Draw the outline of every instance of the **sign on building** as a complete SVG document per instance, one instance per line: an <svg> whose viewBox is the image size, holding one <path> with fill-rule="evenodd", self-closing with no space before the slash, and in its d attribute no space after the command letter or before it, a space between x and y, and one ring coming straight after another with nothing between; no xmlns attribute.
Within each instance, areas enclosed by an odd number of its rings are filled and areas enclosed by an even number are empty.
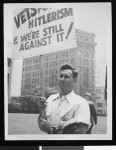
<svg viewBox="0 0 116 150"><path fill-rule="evenodd" d="M25 9L21 8L14 12L13 24L13 58L14 60L33 56L40 55L53 52L72 48L76 47L76 41L75 34L73 16L74 18L73 9L71 8L57 8L59 9L53 8L26 8Z"/></svg>

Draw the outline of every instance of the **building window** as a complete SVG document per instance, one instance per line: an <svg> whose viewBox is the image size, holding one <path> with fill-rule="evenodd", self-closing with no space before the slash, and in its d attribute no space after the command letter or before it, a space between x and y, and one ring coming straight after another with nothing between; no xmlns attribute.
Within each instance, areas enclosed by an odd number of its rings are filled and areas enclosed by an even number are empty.
<svg viewBox="0 0 116 150"><path fill-rule="evenodd" d="M102 114L104 112L101 110L97 110L98 115L99 114Z"/></svg>
<svg viewBox="0 0 116 150"><path fill-rule="evenodd" d="M45 70L45 74L47 77L48 73L48 70Z"/></svg>
<svg viewBox="0 0 116 150"><path fill-rule="evenodd" d="M49 75L51 75L51 70L49 70Z"/></svg>
<svg viewBox="0 0 116 150"><path fill-rule="evenodd" d="M54 62L55 64L54 68L55 67L59 66L58 65L58 62Z"/></svg>
<svg viewBox="0 0 116 150"><path fill-rule="evenodd" d="M39 61L39 57L37 57L35 61L37 64Z"/></svg>
<svg viewBox="0 0 116 150"><path fill-rule="evenodd" d="M103 107L103 103L97 103L97 107Z"/></svg>
<svg viewBox="0 0 116 150"><path fill-rule="evenodd" d="M74 51L70 51L70 56L73 57L74 57L75 53Z"/></svg>
<svg viewBox="0 0 116 150"><path fill-rule="evenodd" d="M85 82L89 82L89 76L85 74L84 76L84 80Z"/></svg>
<svg viewBox="0 0 116 150"><path fill-rule="evenodd" d="M94 38L91 37L90 39L93 44L94 42Z"/></svg>
<svg viewBox="0 0 116 150"><path fill-rule="evenodd" d="M33 77L36 77L36 72L33 72Z"/></svg>
<svg viewBox="0 0 116 150"><path fill-rule="evenodd" d="M41 83L39 82L39 78L37 78L37 84Z"/></svg>
<svg viewBox="0 0 116 150"><path fill-rule="evenodd" d="M67 62L66 61L66 60L62 60L62 64Z"/></svg>
<svg viewBox="0 0 116 150"><path fill-rule="evenodd" d="M26 60L26 64L28 65L29 64L29 60Z"/></svg>
<svg viewBox="0 0 116 150"><path fill-rule="evenodd" d="M89 53L87 52L83 52L83 56L85 57L89 57Z"/></svg>
<svg viewBox="0 0 116 150"><path fill-rule="evenodd" d="M80 56L82 55L82 54L81 50L80 50L76 53Z"/></svg>
<svg viewBox="0 0 116 150"><path fill-rule="evenodd" d="M82 64L82 60L83 59L79 58L79 64Z"/></svg>
<svg viewBox="0 0 116 150"><path fill-rule="evenodd" d="M70 58L70 63L73 64L74 64L74 58L72 58L71 60Z"/></svg>
<svg viewBox="0 0 116 150"><path fill-rule="evenodd" d="M62 53L62 58L66 57L65 56L65 52Z"/></svg>
<svg viewBox="0 0 116 150"><path fill-rule="evenodd" d="M79 80L82 81L82 76L81 74Z"/></svg>
<svg viewBox="0 0 116 150"><path fill-rule="evenodd" d="M91 82L93 82L93 76L91 76Z"/></svg>
<svg viewBox="0 0 116 150"><path fill-rule="evenodd" d="M37 73L37 76L39 76L39 70Z"/></svg>
<svg viewBox="0 0 116 150"><path fill-rule="evenodd" d="M97 99L101 99L101 97L99 96L97 96Z"/></svg>
<svg viewBox="0 0 116 150"><path fill-rule="evenodd" d="M35 57L34 59L33 57L33 63L37 62L36 61Z"/></svg>
<svg viewBox="0 0 116 150"><path fill-rule="evenodd" d="M84 67L84 73L88 73L89 72L89 68L88 67Z"/></svg>
<svg viewBox="0 0 116 150"><path fill-rule="evenodd" d="M90 69L91 73L92 75L93 73L93 68Z"/></svg>
<svg viewBox="0 0 116 150"><path fill-rule="evenodd" d="M46 68L48 68L48 63L45 63L44 66Z"/></svg>
<svg viewBox="0 0 116 150"><path fill-rule="evenodd" d="M93 53L90 53L90 58L93 58Z"/></svg>
<svg viewBox="0 0 116 150"><path fill-rule="evenodd" d="M91 90L94 90L94 87L92 83L91 86Z"/></svg>
<svg viewBox="0 0 116 150"><path fill-rule="evenodd" d="M91 62L91 66L93 66L93 61L91 59L90 64Z"/></svg>
<svg viewBox="0 0 116 150"><path fill-rule="evenodd" d="M86 47L87 50L90 50L90 44L87 44Z"/></svg>
<svg viewBox="0 0 116 150"><path fill-rule="evenodd" d="M48 78L46 78L48 77L44 78L44 82L47 83L48 83Z"/></svg>
<svg viewBox="0 0 116 150"><path fill-rule="evenodd" d="M96 89L96 93L98 93L98 89Z"/></svg>
<svg viewBox="0 0 116 150"><path fill-rule="evenodd" d="M85 65L89 65L89 60L85 59L83 59L83 64Z"/></svg>
<svg viewBox="0 0 116 150"><path fill-rule="evenodd" d="M79 66L79 72L82 72L82 66Z"/></svg>
<svg viewBox="0 0 116 150"><path fill-rule="evenodd" d="M35 70L35 66L33 66L33 70Z"/></svg>

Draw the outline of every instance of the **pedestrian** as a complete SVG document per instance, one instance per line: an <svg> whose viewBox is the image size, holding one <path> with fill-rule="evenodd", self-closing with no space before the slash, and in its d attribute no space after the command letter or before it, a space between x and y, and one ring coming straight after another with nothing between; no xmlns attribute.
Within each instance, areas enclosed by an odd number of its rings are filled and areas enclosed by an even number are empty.
<svg viewBox="0 0 116 150"><path fill-rule="evenodd" d="M89 106L86 100L80 96L74 93L73 88L75 82L77 81L78 71L69 64L65 64L60 67L60 73L58 85L59 85L60 92L56 94L51 95L47 100L45 103L45 100L41 106L41 108L40 115L38 119L38 122L40 129L49 134L86 134L86 132L90 126L91 125L90 120L90 113ZM45 113L41 113L44 109ZM44 114L43 116L41 115Z"/></svg>
<svg viewBox="0 0 116 150"><path fill-rule="evenodd" d="M89 93L85 93L84 97L87 101L89 105L90 111L90 119L91 125L89 129L87 130L87 134L91 134L93 126L95 125L93 124L97 124L97 115L95 107L93 102L92 101L92 95Z"/></svg>

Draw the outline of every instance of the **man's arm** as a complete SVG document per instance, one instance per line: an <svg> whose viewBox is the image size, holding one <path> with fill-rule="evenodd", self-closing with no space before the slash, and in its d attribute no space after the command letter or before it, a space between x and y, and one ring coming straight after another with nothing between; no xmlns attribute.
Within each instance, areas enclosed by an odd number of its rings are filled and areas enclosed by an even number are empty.
<svg viewBox="0 0 116 150"><path fill-rule="evenodd" d="M75 111L75 115L74 116L77 121L78 125L77 123L77 127L74 131L74 134L80 134L78 133L82 134L86 134L87 131L89 126L91 125L90 120L90 109L88 104L87 101L83 101L82 103L78 105Z"/></svg>
<svg viewBox="0 0 116 150"><path fill-rule="evenodd" d="M44 101L40 101L40 114L38 118L38 123L40 130L41 130L48 133L49 134L53 133L52 132L51 126L47 120L46 113L46 108L47 104L45 100Z"/></svg>
<svg viewBox="0 0 116 150"><path fill-rule="evenodd" d="M88 128L87 124L81 123L77 123L79 124L75 123L70 125L69 125L64 128L63 130L63 134L86 134Z"/></svg>
<svg viewBox="0 0 116 150"><path fill-rule="evenodd" d="M90 111L88 103L85 101L84 100L81 104L77 105L76 109L75 109L73 118L69 120L68 120L64 123L62 127L63 129L63 133L66 134L85 134L87 131L89 126L91 125L90 120Z"/></svg>

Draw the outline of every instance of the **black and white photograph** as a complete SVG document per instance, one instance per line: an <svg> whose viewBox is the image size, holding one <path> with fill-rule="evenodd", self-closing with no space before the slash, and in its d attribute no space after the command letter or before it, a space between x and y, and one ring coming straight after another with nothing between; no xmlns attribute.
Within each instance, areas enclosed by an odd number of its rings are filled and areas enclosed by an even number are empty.
<svg viewBox="0 0 116 150"><path fill-rule="evenodd" d="M95 2L89 3L12 3L4 3L4 88L5 92L4 97L5 115L5 140L112 140L112 29L111 2L105 2L99 3ZM44 146L39 149L45 150ZM88 149L84 148L84 150L92 150Z"/></svg>

